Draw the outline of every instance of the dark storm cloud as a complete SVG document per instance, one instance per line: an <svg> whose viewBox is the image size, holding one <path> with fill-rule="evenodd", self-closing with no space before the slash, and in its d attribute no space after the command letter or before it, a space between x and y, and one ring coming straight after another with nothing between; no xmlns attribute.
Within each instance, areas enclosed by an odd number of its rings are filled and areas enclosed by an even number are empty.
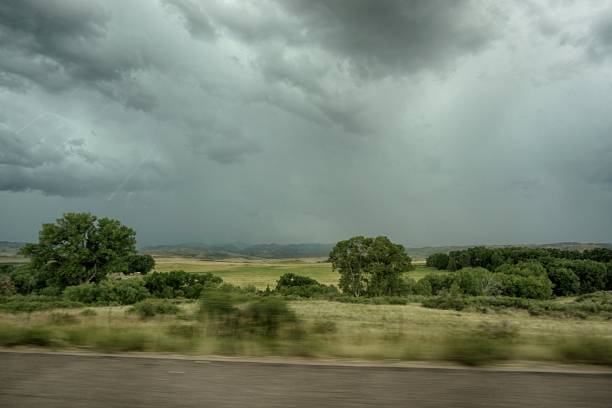
<svg viewBox="0 0 612 408"><path fill-rule="evenodd" d="M610 63L612 2L542 2L351 0L186 0L130 1L25 0L0 2L0 234L0 239L31 239L42 219L54 219L64 210L87 210L117 217L138 229L140 242L229 241L332 241L358 234L385 234L407 244L498 243L561 240L612 240L610 181Z"/></svg>
<svg viewBox="0 0 612 408"><path fill-rule="evenodd" d="M38 191L48 195L55 195L69 197L114 192L124 183L126 188L135 191L154 187L159 178L161 170L156 164L150 161L140 165L135 176L131 174L136 164L130 166L110 157L102 156L91 151L83 139L69 137L62 118L44 117L21 132L16 132L0 126L0 191Z"/></svg>
<svg viewBox="0 0 612 408"><path fill-rule="evenodd" d="M104 7L104 3L95 1L82 2L66 0L37 1L33 0L3 2L0 6L0 69L9 75L22 77L53 91L63 90L75 86L77 81L92 85L92 83L114 81L121 79L130 72L148 65L147 56L140 50L123 49L120 44L108 46L108 24L112 16Z"/></svg>
<svg viewBox="0 0 612 408"><path fill-rule="evenodd" d="M493 39L493 27L483 18L484 11L477 8L472 1L416 0L373 1L363 0L350 1L342 0L291 0L278 2L303 23L306 38L332 53L350 62L360 75L368 77L386 75L403 75L408 72L444 68L457 57L479 51Z"/></svg>

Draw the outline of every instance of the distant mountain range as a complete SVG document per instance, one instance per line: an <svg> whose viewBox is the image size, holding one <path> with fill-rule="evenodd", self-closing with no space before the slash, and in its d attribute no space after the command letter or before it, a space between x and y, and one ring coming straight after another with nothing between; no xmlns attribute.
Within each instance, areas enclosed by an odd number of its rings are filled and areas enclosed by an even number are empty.
<svg viewBox="0 0 612 408"><path fill-rule="evenodd" d="M310 243L296 244L277 244L273 243L263 244L230 243L226 244L214 244L186 243L184 244L147 246L140 249L141 252L162 256L180 256L214 260L219 259L241 258L246 259L286 259L309 258L326 258L335 244ZM524 246L535 248L552 248L581 251L598 247L604 247L612 249L612 243L593 243L561 242L559 243L523 245L519 244L513 245L486 245L490 247ZM475 245L467 245L463 246L450 246L406 248L407 253L415 260L422 260L433 253L442 252L447 253L451 251L466 249ZM26 243L20 242L0 241L0 257L16 257L18 250Z"/></svg>
<svg viewBox="0 0 612 408"><path fill-rule="evenodd" d="M299 244L251 244L237 243L209 245L192 243L190 244L166 245L149 246L142 248L142 252L158 255L172 255L210 259L244 258L249 259L276 259L299 258L323 258L328 256L334 244L309 243ZM523 246L537 248L555 248L569 250L577 250L581 251L598 247L612 248L612 243L591 243L564 242L560 243L523 245L485 245L491 247ZM433 253L442 252L447 253L451 251L466 249L475 245L459 246L421 247L416 248L406 247L407 253L415 260L422 260Z"/></svg>

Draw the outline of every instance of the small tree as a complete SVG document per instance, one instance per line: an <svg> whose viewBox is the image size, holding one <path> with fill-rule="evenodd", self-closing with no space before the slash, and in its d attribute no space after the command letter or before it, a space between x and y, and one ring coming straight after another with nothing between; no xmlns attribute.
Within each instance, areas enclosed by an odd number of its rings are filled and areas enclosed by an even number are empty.
<svg viewBox="0 0 612 408"><path fill-rule="evenodd" d="M402 245L392 243L387 237L382 236L374 238L359 236L337 243L330 253L329 260L332 264L333 269L338 271L341 275L339 285L343 292L355 296L370 295L368 296L389 295L397 293L401 287L401 273L411 268L411 259L406 253Z"/></svg>
<svg viewBox="0 0 612 408"><path fill-rule="evenodd" d="M114 270L121 271L126 269L124 258L135 253L135 231L123 225L117 220L106 218L99 218L89 213L68 213L51 224L44 224L39 234L39 244L26 244L22 249L21 253L31 258L30 267L40 272L42 278L47 284L63 288L67 286L100 281L110 272Z"/></svg>

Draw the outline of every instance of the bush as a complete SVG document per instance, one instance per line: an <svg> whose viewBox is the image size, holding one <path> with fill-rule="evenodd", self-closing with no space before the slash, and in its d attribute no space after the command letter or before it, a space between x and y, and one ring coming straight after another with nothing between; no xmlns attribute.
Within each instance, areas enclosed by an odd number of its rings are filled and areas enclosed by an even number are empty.
<svg viewBox="0 0 612 408"><path fill-rule="evenodd" d="M580 281L577 275L568 268L560 267L551 267L548 272L548 276L553 285L553 293L557 296L569 296L578 293L580 288Z"/></svg>
<svg viewBox="0 0 612 408"><path fill-rule="evenodd" d="M38 282L38 274L26 266L22 266L14 269L10 274L11 279L13 283L18 294L26 295L30 294L37 288Z"/></svg>
<svg viewBox="0 0 612 408"><path fill-rule="evenodd" d="M139 302L135 304L130 308L129 313L136 313L139 317L143 318L148 318L160 315L176 314L181 310L177 305L173 304L166 300L158 299L148 299Z"/></svg>
<svg viewBox="0 0 612 408"><path fill-rule="evenodd" d="M560 266L564 266L573 271L580 280L580 284L579 293L589 293L604 290L606 289L607 269L604 263L588 260L573 260L571 261L564 261L560 263Z"/></svg>
<svg viewBox="0 0 612 408"><path fill-rule="evenodd" d="M287 303L282 299L271 297L265 297L248 304L244 314L249 330L266 337L274 338L278 336L279 330L283 324L296 322L297 318L293 311L289 309Z"/></svg>
<svg viewBox="0 0 612 408"><path fill-rule="evenodd" d="M529 261L523 261L516 264L504 264L495 269L495 273L501 273L511 275L517 275L526 277L530 276L543 277L547 276L547 272L545 267L538 261L531 260Z"/></svg>
<svg viewBox="0 0 612 408"><path fill-rule="evenodd" d="M131 274L136 273L146 274L152 270L155 266L155 262L154 258L150 255L146 254L145 255L133 254L135 255L130 255L126 258L127 268L127 272Z"/></svg>
<svg viewBox="0 0 612 408"><path fill-rule="evenodd" d="M460 311L465 308L465 302L459 291L456 285L450 290L442 290L438 296L427 298L422 303L423 306L429 308L438 309L455 310Z"/></svg>
<svg viewBox="0 0 612 408"><path fill-rule="evenodd" d="M426 266L436 268L442 270L444 270L448 268L449 259L449 255L442 253L436 253L431 255L426 258Z"/></svg>
<svg viewBox="0 0 612 408"><path fill-rule="evenodd" d="M335 322L331 321L316 321L313 325L312 330L314 333L321 334L335 333L337 330L337 326Z"/></svg>
<svg viewBox="0 0 612 408"><path fill-rule="evenodd" d="M582 363L608 365L612 365L612 339L597 337L580 337L571 340L562 342L556 346L556 350L559 357L563 360L575 363L577 362Z"/></svg>
<svg viewBox="0 0 612 408"><path fill-rule="evenodd" d="M286 273L281 276L277 282L276 290L280 290L280 289L288 287L310 286L317 285L321 284L317 281L309 277L302 276L291 273Z"/></svg>
<svg viewBox="0 0 612 408"><path fill-rule="evenodd" d="M425 276L417 282L417 286L420 285L424 285L426 289L427 287L431 287L431 295L437 295L441 291L450 289L453 283L454 279L451 275L443 274L435 273L437 274L429 274ZM425 294L423 293L417 293L420 294Z"/></svg>
<svg viewBox="0 0 612 408"><path fill-rule="evenodd" d="M10 276L8 275L0 275L0 296L10 296L15 294L16 293L16 289L14 284Z"/></svg>
<svg viewBox="0 0 612 408"><path fill-rule="evenodd" d="M106 280L98 284L89 283L76 286L69 286L64 291L64 297L69 300L90 304L96 303L101 304L120 304L125 305L135 303L145 299L150 296L141 279L124 279L116 281Z"/></svg>
<svg viewBox="0 0 612 408"><path fill-rule="evenodd" d="M94 347L106 352L127 351L144 351L147 344L147 336L143 333L132 330L108 330L108 331L97 333L94 342Z"/></svg>
<svg viewBox="0 0 612 408"><path fill-rule="evenodd" d="M515 275L503 273L496 273L495 275L497 276L501 285L500 289L500 293L504 296L518 297L534 299L548 299L552 297L552 282L546 277Z"/></svg>
<svg viewBox="0 0 612 408"><path fill-rule="evenodd" d="M165 273L154 272L144 277L144 285L154 297L165 298L172 298L183 297L192 299L196 299L200 297L205 289L219 287L223 282L221 278L210 273L189 273L182 271L173 271Z"/></svg>
<svg viewBox="0 0 612 408"><path fill-rule="evenodd" d="M30 312L64 308L74 308L83 307L82 303L67 301L60 298L34 295L27 296L17 295L11 297L3 298L0 303L0 310L1 310L13 313L25 312L29 313Z"/></svg>
<svg viewBox="0 0 612 408"><path fill-rule="evenodd" d="M433 291L431 283L429 279L420 279L414 286L414 292L413 292L415 295L430 296L433 294Z"/></svg>
<svg viewBox="0 0 612 408"><path fill-rule="evenodd" d="M495 294L499 293L501 284L493 273L483 268L463 268L455 273L454 277L454 281L458 286L461 292L466 295L473 296L495 295Z"/></svg>

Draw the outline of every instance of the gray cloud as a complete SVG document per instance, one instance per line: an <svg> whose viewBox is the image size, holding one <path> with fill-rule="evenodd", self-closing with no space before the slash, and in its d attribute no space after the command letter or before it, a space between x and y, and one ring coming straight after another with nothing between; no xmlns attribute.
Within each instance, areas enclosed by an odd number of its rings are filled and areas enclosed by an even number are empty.
<svg viewBox="0 0 612 408"><path fill-rule="evenodd" d="M137 229L141 243L200 241L332 241L356 234L384 234L410 245L529 242L572 240L612 241L610 179L612 80L609 74L609 2L544 2L504 3L484 1L341 1L261 0L235 1L170 0L157 2L28 0L0 4L0 235L0 240L33 239L41 220L55 219L62 211L85 210L116 217Z"/></svg>

